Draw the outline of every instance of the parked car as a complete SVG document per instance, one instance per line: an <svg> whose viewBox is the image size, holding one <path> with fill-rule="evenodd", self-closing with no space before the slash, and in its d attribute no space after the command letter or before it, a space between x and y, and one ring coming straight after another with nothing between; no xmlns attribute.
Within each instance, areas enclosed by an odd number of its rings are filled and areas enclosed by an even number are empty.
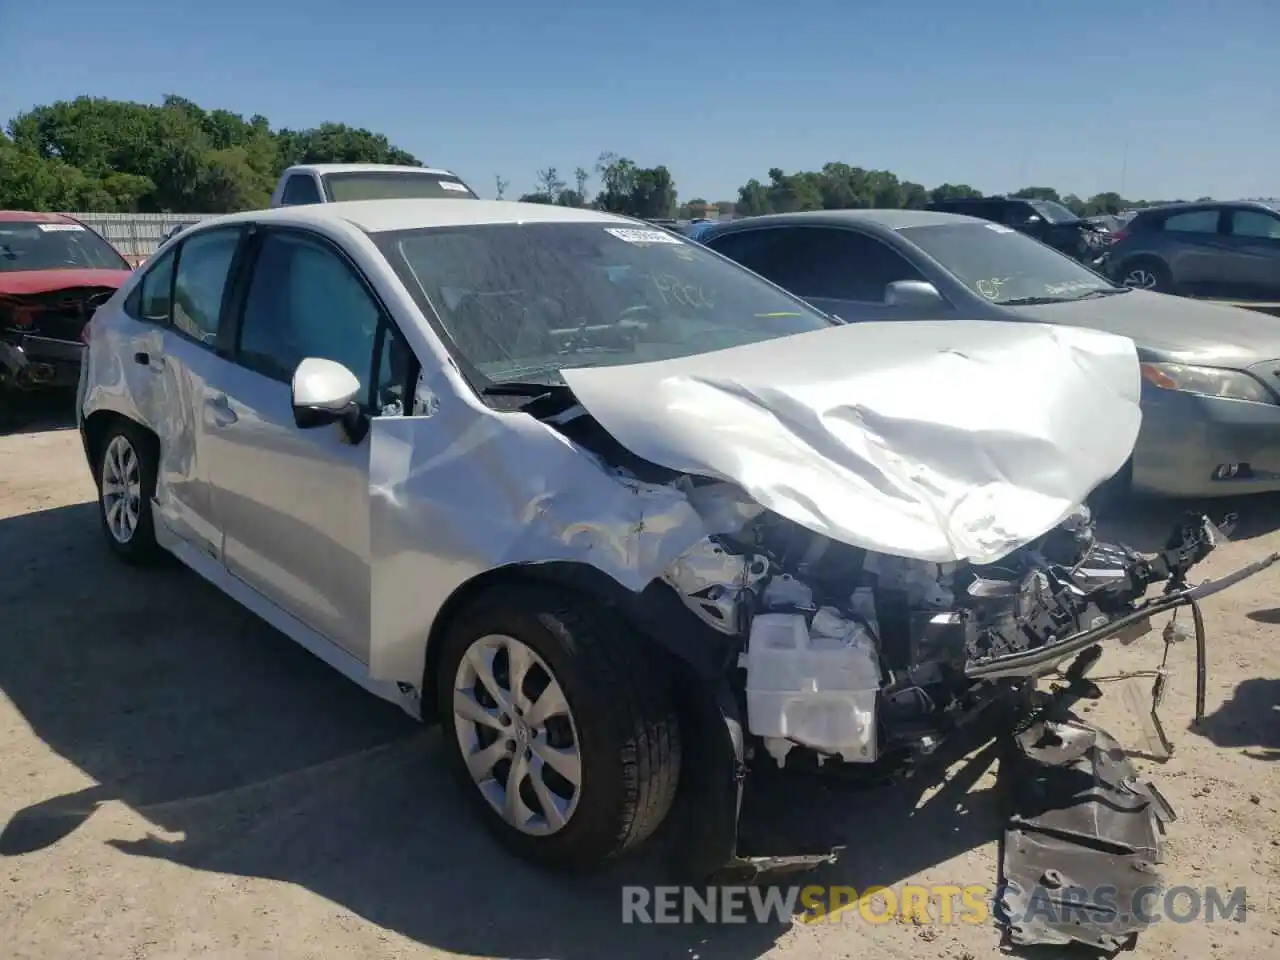
<svg viewBox="0 0 1280 960"><path fill-rule="evenodd" d="M199 221L188 221L177 223L166 230L161 239L161 246L183 231L189 228Z"/></svg>
<svg viewBox="0 0 1280 960"><path fill-rule="evenodd" d="M926 204L926 210L971 216L1002 224L1030 236L1078 260L1091 261L1107 240L1105 230L1079 217L1067 207L1054 201L1003 197L987 197L944 200Z"/></svg>
<svg viewBox="0 0 1280 960"><path fill-rule="evenodd" d="M1163 292L1270 300L1280 299L1280 208L1258 202L1205 202L1164 205L1141 210L1114 238L1115 242L1106 252L1105 270L1111 278L1132 287Z"/></svg>
<svg viewBox="0 0 1280 960"><path fill-rule="evenodd" d="M1133 491L1164 496L1213 496L1280 490L1280 326L1251 311L1122 287L1010 227L958 215L908 210L850 210L787 214L753 218L717 225L702 239L705 244L846 321L940 319L980 319L1077 325L1130 337L1138 345L1143 381L1143 427L1130 463L1108 490L1108 495Z"/></svg>
<svg viewBox="0 0 1280 960"><path fill-rule="evenodd" d="M131 266L107 240L67 214L0 211L0 408L11 408L19 391L75 386L78 376L84 326L98 305L107 300L130 275Z"/></svg>
<svg viewBox="0 0 1280 960"><path fill-rule="evenodd" d="M483 821L519 854L546 864L592 866L640 845L672 810L679 787L689 812L679 848L687 872L818 864L830 856L739 858L735 830L750 736L756 762L891 771L923 755L987 706L1010 705L1002 731L1050 721L1018 712L1036 678L1158 612L1189 603L1186 571L1212 548L1212 530L1201 517L1179 527L1170 549L1153 560L1095 544L1089 514L1075 505L1126 459L1139 425L1137 360L1129 340L1082 329L973 323L845 326L698 244L623 216L551 205L428 200L317 205L223 216L192 227L156 256L93 318L79 397L79 423L109 549L134 564L169 553L370 691L443 728L452 768ZM1091 785L1103 803L1149 795L1118 759ZM1145 806L1134 815L1108 814L1104 830L1153 823ZM1161 601L1140 599L1157 582L1168 584Z"/></svg>
<svg viewBox="0 0 1280 960"><path fill-rule="evenodd" d="M281 174L270 201L272 207L377 199L460 198L477 198L476 194L453 172L438 168L366 163L316 163L290 166Z"/></svg>

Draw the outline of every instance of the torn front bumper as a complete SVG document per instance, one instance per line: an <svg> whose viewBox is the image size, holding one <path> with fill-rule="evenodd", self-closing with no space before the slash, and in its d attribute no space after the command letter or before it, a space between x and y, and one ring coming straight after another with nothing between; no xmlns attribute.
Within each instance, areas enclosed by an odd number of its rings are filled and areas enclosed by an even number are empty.
<svg viewBox="0 0 1280 960"><path fill-rule="evenodd" d="M1004 838L998 911L1012 945L1080 943L1108 952L1132 946L1139 933L1154 921L1144 906L1157 902L1160 891L1161 834L1176 815L1152 784L1140 780L1120 744L1102 730L1075 720L1037 723L1016 737L1006 752L1006 775L1012 790L1013 809Z"/></svg>
<svg viewBox="0 0 1280 960"><path fill-rule="evenodd" d="M81 343L26 334L7 334L0 337L0 385L21 389L48 387L70 387L77 384L84 348Z"/></svg>

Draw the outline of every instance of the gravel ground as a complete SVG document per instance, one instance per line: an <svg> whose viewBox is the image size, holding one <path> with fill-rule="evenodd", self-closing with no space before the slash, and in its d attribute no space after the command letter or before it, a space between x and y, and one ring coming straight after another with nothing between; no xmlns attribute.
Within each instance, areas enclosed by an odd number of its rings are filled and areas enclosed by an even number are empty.
<svg viewBox="0 0 1280 960"><path fill-rule="evenodd" d="M0 437L0 772L0 956L5 958L390 957L649 958L987 957L998 953L994 926L851 921L839 925L621 926L620 883L656 880L655 865L642 859L585 881L546 877L505 856L474 824L442 770L439 737L365 694L181 568L141 574L113 561L100 541L91 484L73 430L54 428ZM1261 576L1205 604L1211 630L1210 715L1202 730L1192 732L1192 649L1174 649L1175 678L1163 712L1178 752L1155 773L1181 818L1169 828L1167 883L1248 888L1248 910L1234 920L1159 925L1142 936L1135 957L1280 957L1280 643L1279 571ZM993 884L1000 824L992 767L982 754L952 767L942 788L835 789L802 779L779 793L763 786L747 818L770 836L848 845L842 861L809 881L853 885L918 883ZM1243 527L1202 569L1207 575L1280 546L1280 498L1242 501ZM1169 505L1127 519L1124 535L1144 548L1177 512ZM1102 673L1143 664L1159 656L1156 638L1104 657ZM1091 715L1123 739L1136 727L1113 693Z"/></svg>

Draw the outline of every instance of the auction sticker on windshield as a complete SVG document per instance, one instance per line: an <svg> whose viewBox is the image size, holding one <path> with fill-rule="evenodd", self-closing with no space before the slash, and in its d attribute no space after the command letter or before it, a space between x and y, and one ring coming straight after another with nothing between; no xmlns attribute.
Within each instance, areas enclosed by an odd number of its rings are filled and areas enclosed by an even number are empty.
<svg viewBox="0 0 1280 960"><path fill-rule="evenodd" d="M442 189L457 192L469 192L468 188L461 182L442 180L437 182Z"/></svg>
<svg viewBox="0 0 1280 960"><path fill-rule="evenodd" d="M37 228L44 232L79 232L84 230L84 227L78 224L50 223L39 223Z"/></svg>
<svg viewBox="0 0 1280 960"><path fill-rule="evenodd" d="M654 230L619 228L606 228L606 232L626 242L637 244L662 243L682 245L683 241L675 236L664 231Z"/></svg>

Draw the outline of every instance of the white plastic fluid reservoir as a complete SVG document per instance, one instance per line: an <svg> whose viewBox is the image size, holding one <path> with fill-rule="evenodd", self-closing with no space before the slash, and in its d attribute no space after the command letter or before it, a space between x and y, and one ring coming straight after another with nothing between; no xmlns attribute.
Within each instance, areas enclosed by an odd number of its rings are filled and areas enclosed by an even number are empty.
<svg viewBox="0 0 1280 960"><path fill-rule="evenodd" d="M815 630L812 636L803 614L763 613L753 619L746 659L747 728L757 736L789 740L827 754L838 755L848 762L870 762L876 760L876 704L881 681L876 645L862 625L844 619L830 608L824 608L814 619Z"/></svg>

